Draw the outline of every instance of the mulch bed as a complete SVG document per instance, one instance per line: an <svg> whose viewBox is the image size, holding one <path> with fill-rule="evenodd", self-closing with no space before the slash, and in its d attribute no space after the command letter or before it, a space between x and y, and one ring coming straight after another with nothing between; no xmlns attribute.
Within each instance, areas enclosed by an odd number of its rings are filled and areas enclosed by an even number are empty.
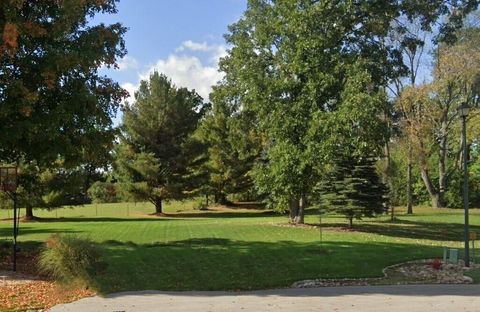
<svg viewBox="0 0 480 312"><path fill-rule="evenodd" d="M36 268L37 258L37 254L30 251L20 251L17 255L17 272L12 272L12 268L11 257L5 257L0 259L0 311L26 311L30 310L45 311L49 308L55 305L74 301L86 297L96 295L92 290L75 287L65 287L39 274Z"/></svg>
<svg viewBox="0 0 480 312"><path fill-rule="evenodd" d="M93 296L95 293L87 289L65 289L51 281L36 280L31 282L23 283L18 283L8 284L4 286L0 286L0 311L15 311L38 310L43 311L55 305L74 301L86 297Z"/></svg>

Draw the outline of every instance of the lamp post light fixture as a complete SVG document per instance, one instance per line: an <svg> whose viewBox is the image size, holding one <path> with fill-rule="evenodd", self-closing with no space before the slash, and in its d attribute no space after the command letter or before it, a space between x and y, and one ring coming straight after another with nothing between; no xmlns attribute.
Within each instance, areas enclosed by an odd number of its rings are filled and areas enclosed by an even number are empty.
<svg viewBox="0 0 480 312"><path fill-rule="evenodd" d="M468 154L467 156L466 123L466 119L468 115L469 111L468 105L464 102L458 107L458 111L459 115L462 119L462 145L464 180L463 186L464 208L464 232L465 254L465 266L468 267L470 266L469 246L469 213L468 190L468 166L467 162Z"/></svg>

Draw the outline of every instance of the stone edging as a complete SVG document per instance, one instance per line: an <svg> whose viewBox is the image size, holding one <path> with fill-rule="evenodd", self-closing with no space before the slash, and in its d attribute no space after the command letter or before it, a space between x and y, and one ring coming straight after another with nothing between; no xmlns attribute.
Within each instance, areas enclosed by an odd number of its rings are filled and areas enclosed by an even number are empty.
<svg viewBox="0 0 480 312"><path fill-rule="evenodd" d="M366 286L374 284L383 280L388 284L389 279L390 277L388 271L398 269L402 273L407 273L412 275L410 276L405 275L405 284L415 284L422 283L422 277L424 282L442 284L468 284L474 282L471 278L463 275L463 272L469 270L469 269L480 268L480 264L474 264L469 268L465 268L461 259L457 265L448 263L442 265L443 269L437 270L431 268L430 263L435 259L425 259L421 260L415 260L388 266L383 269L382 270L383 277L373 278L364 278L354 279L350 278L338 279L315 279L298 281L292 284L291 287L296 288L326 287L337 286ZM416 270L407 271L406 269L402 270L403 267L408 268L409 265L418 265ZM399 283L392 280L392 283L401 284ZM412 279L409 282L408 278ZM413 274L418 273L418 275Z"/></svg>

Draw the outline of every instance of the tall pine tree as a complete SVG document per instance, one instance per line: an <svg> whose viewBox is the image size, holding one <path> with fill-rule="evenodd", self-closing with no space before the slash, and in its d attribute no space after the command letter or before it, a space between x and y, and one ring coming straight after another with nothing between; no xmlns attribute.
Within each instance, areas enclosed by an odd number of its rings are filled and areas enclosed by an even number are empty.
<svg viewBox="0 0 480 312"><path fill-rule="evenodd" d="M190 91L185 88L178 88L165 76L156 72L151 75L149 80L142 81L138 90L135 94L135 103L127 106L124 112L123 123L123 134L117 150L116 171L126 191L139 200L147 200L153 203L157 214L163 213L162 204L165 200L185 198L199 186L197 179L200 175L198 168L202 161L204 146L195 138L194 134L208 106L204 105L203 99L194 91Z"/></svg>
<svg viewBox="0 0 480 312"><path fill-rule="evenodd" d="M208 175L207 184L209 193L214 195L215 201L223 204L227 202L227 195L248 192L253 186L251 174L255 159L258 155L261 146L259 137L251 126L252 118L247 111L236 112L234 107L230 107L224 101L215 101L212 112L205 119L200 129L199 134L202 140L208 147L208 160L205 164L204 168Z"/></svg>

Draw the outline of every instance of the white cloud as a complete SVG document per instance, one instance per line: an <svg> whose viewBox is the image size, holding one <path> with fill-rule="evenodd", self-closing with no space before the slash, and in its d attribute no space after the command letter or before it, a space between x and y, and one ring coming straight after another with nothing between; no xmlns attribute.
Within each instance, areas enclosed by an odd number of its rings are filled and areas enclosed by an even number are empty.
<svg viewBox="0 0 480 312"><path fill-rule="evenodd" d="M175 50L178 51L186 51L184 50L199 51L206 52L211 51L214 46L209 46L206 42L200 43L194 42L190 40L187 40L182 43L180 47Z"/></svg>
<svg viewBox="0 0 480 312"><path fill-rule="evenodd" d="M138 69L139 67L138 61L134 58L127 55L118 61L118 70L120 71L124 71L132 69Z"/></svg>
<svg viewBox="0 0 480 312"><path fill-rule="evenodd" d="M198 57L192 56L181 56L172 54L165 60L160 59L145 74L141 75L140 79L148 79L150 75L155 71L157 71L164 74L171 79L173 83L179 87L186 87L190 89L195 89L197 93L201 95L206 100L208 100L208 96L211 91L212 86L216 84L222 78L222 74L217 71L217 66L207 66L203 64Z"/></svg>
<svg viewBox="0 0 480 312"><path fill-rule="evenodd" d="M129 94L129 96L123 101L130 103L130 104L134 102L134 94L137 89L138 89L138 85L132 84L134 83L126 82L128 83L121 84L121 87L126 90Z"/></svg>
<svg viewBox="0 0 480 312"><path fill-rule="evenodd" d="M165 59L160 59L147 70L139 75L139 81L135 84L130 82L122 84L122 87L130 93L130 98L126 99L129 103L133 103L134 97L134 91L138 88L140 80L148 79L151 74L155 71L165 74L178 87L185 87L189 89L193 89L207 101L213 85L222 79L223 74L218 71L218 62L220 58L226 55L226 50L225 46L219 45L209 45L205 42L199 43L189 40L182 43L180 47L176 49L174 53L170 55ZM199 52L206 53L208 57L208 64L203 64L201 58L194 54Z"/></svg>
<svg viewBox="0 0 480 312"><path fill-rule="evenodd" d="M217 64L219 59L227 54L225 45L209 45L205 42L200 43L189 40L182 42L180 47L176 49L176 52L190 51L199 52L205 52L211 54L210 63Z"/></svg>

